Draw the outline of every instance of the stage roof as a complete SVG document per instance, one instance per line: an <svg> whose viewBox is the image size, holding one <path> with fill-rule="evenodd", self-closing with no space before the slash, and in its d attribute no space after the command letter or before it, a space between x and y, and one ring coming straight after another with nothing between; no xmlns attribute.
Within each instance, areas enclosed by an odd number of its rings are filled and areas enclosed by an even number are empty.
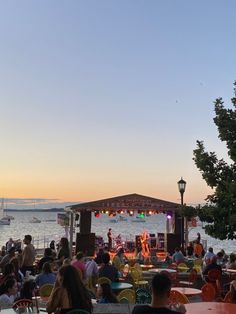
<svg viewBox="0 0 236 314"><path fill-rule="evenodd" d="M135 211L140 210L145 211L149 210L153 210L163 212L167 210L176 211L180 206L180 204L158 199L151 197L141 195L133 193L135 194L131 194L120 196L110 198L94 201L72 205L65 208L66 211L72 210L73 212L90 211L102 211L106 210L110 211L114 211L114 212L122 210L126 211L131 210Z"/></svg>

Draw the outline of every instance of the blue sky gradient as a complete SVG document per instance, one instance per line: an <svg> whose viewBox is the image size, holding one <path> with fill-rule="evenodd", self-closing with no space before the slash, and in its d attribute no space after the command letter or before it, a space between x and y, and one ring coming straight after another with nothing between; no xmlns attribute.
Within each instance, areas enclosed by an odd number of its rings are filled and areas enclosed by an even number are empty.
<svg viewBox="0 0 236 314"><path fill-rule="evenodd" d="M202 203L210 191L192 161L196 140L204 140L207 149L214 151L221 157L227 158L226 146L218 140L217 131L213 122L214 112L213 100L221 95L226 102L226 106L230 106L229 100L233 95L233 83L235 79L235 56L236 52L235 33L236 1L202 1L162 1L158 0L132 1L85 0L81 1L23 1L3 1L0 6L0 38L1 42L0 57L0 101L1 117L0 196L7 198L54 198L68 201L91 200L131 193L138 193L176 202L180 199L176 183L182 175L187 182L185 201L190 204Z"/></svg>

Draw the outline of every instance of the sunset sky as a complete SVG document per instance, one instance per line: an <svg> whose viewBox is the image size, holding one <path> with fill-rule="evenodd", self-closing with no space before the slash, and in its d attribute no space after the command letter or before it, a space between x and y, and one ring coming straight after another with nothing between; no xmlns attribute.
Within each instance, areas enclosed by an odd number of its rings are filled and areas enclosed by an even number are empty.
<svg viewBox="0 0 236 314"><path fill-rule="evenodd" d="M9 198L55 199L59 201L88 201L126 194L136 193L176 202L181 201L176 183L182 177L188 182L183 201L189 204L203 203L210 190L201 176L192 159L197 140L204 140L207 150L216 151L218 157L227 157L226 145L220 142L216 127L213 121L214 111L213 101L219 96L224 98L227 108L233 95L233 83L236 78L235 67L236 46L235 35L236 1L200 0L196 1L182 0L121 0L117 1L105 0L35 1L11 0L0 2L0 118L1 124L0 141L1 145L0 164L0 197Z"/></svg>

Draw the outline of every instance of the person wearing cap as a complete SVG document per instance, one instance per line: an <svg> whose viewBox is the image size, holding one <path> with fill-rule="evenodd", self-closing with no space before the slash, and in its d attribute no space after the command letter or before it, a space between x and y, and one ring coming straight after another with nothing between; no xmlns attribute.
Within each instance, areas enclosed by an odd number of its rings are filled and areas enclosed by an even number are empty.
<svg viewBox="0 0 236 314"><path fill-rule="evenodd" d="M2 271L3 273L4 271L5 265L9 263L11 260L12 259L15 257L15 248L13 247L11 247L8 251L7 253L2 259L0 263L0 267Z"/></svg>
<svg viewBox="0 0 236 314"><path fill-rule="evenodd" d="M35 255L36 255L34 246L31 244L32 238L32 236L30 235L25 235L23 242L24 242L25 246L22 253L22 260L21 271L25 277L26 271L31 271L33 274L34 272L34 266L33 266L35 259Z"/></svg>

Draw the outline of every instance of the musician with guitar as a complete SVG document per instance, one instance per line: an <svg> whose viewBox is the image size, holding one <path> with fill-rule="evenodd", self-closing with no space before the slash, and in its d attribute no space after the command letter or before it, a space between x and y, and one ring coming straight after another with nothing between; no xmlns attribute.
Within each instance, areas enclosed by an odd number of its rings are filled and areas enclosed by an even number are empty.
<svg viewBox="0 0 236 314"><path fill-rule="evenodd" d="M141 236L141 240L142 254L144 257L148 257L150 253L149 242L149 237L147 232L145 231L144 231Z"/></svg>

